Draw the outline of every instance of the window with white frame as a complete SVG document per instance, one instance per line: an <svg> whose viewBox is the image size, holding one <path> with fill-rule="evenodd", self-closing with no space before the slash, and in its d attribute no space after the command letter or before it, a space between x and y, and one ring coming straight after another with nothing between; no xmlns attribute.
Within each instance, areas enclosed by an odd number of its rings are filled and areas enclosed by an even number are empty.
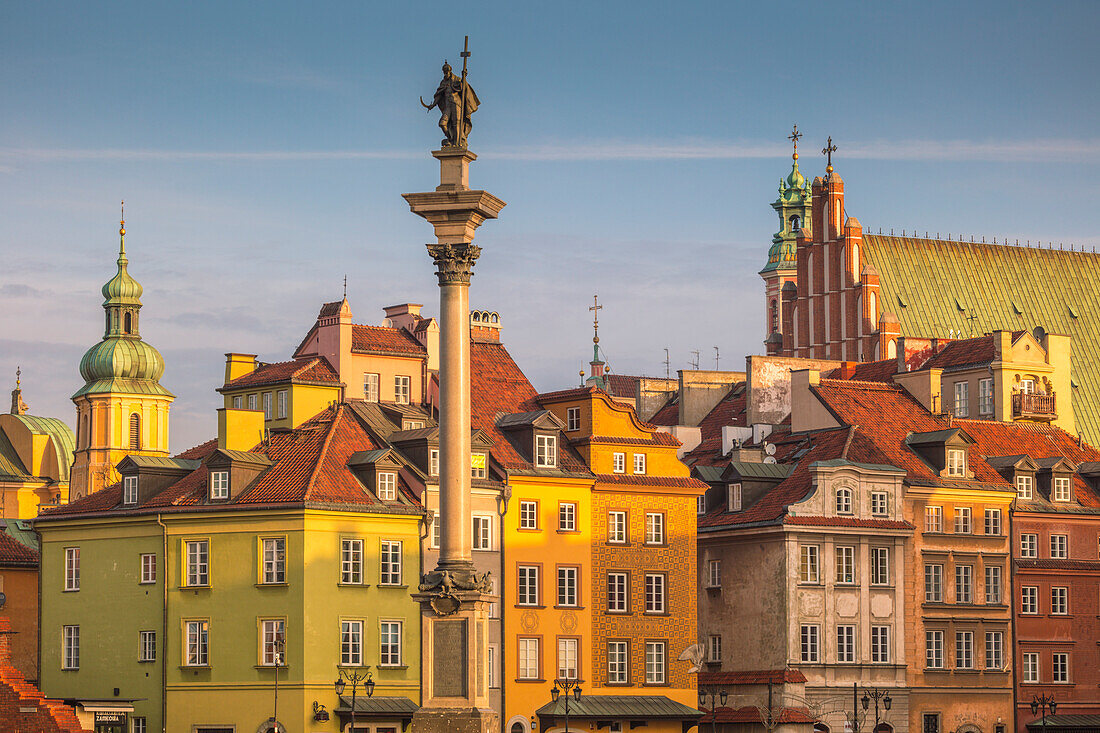
<svg viewBox="0 0 1100 733"><path fill-rule="evenodd" d="M666 643L662 641L656 642L646 642L646 658L645 662L646 678L646 684L665 684L666 650Z"/></svg>
<svg viewBox="0 0 1100 733"><path fill-rule="evenodd" d="M1068 614L1068 587L1051 587L1051 614L1058 615L1064 615Z"/></svg>
<svg viewBox="0 0 1100 733"><path fill-rule="evenodd" d="M343 538L341 542L341 577L340 582L344 584L362 584L364 580L364 540L355 538Z"/></svg>
<svg viewBox="0 0 1100 733"><path fill-rule="evenodd" d="M1039 654L1034 652L1027 652L1023 654L1023 682L1028 683L1039 683Z"/></svg>
<svg viewBox="0 0 1100 733"><path fill-rule="evenodd" d="M131 733L148 733L147 722L147 718L144 716L134 716L132 719L132 728Z"/></svg>
<svg viewBox="0 0 1100 733"><path fill-rule="evenodd" d="M984 510L985 524L985 534L992 536L1000 536L1002 533L1002 516L1001 509L997 508L987 508Z"/></svg>
<svg viewBox="0 0 1100 733"><path fill-rule="evenodd" d="M382 541L380 556L380 585L401 585L402 579L402 541Z"/></svg>
<svg viewBox="0 0 1100 733"><path fill-rule="evenodd" d="M612 454L613 464L613 473L625 473L625 453L621 452L615 452Z"/></svg>
<svg viewBox="0 0 1100 733"><path fill-rule="evenodd" d="M221 500L228 499L230 494L229 489L229 472L226 470L212 470L210 473L210 496L212 500Z"/></svg>
<svg viewBox="0 0 1100 733"><path fill-rule="evenodd" d="M557 464L557 441L556 436L550 435L535 435L536 447L536 467L545 468L554 468Z"/></svg>
<svg viewBox="0 0 1100 733"><path fill-rule="evenodd" d="M650 614L663 614L666 610L666 576L663 574L645 574L645 613Z"/></svg>
<svg viewBox="0 0 1100 733"><path fill-rule="evenodd" d="M80 663L80 627L76 625L63 626L62 643L62 669L69 670L79 669Z"/></svg>
<svg viewBox="0 0 1100 733"><path fill-rule="evenodd" d="M721 588L721 561L718 559L713 559L708 561L707 566L707 587L712 588Z"/></svg>
<svg viewBox="0 0 1100 733"><path fill-rule="evenodd" d="M237 395L232 397L232 409L243 409L243 396Z"/></svg>
<svg viewBox="0 0 1100 733"><path fill-rule="evenodd" d="M971 603L973 600L973 565L956 565L955 603Z"/></svg>
<svg viewBox="0 0 1100 733"><path fill-rule="evenodd" d="M492 516L474 516L472 519L472 549L482 551L492 551Z"/></svg>
<svg viewBox="0 0 1100 733"><path fill-rule="evenodd" d="M626 573L618 572L608 573L607 580L608 588L607 611L613 613L626 613L628 610L628 577Z"/></svg>
<svg viewBox="0 0 1100 733"><path fill-rule="evenodd" d="M489 618L500 618L499 613L499 606L498 602L494 601L489 604ZM498 584L496 576L495 577L490 578L490 594L495 597L499 597L498 590Z"/></svg>
<svg viewBox="0 0 1100 733"><path fill-rule="evenodd" d="M207 540L193 540L185 542L186 568L186 586L209 586L209 544Z"/></svg>
<svg viewBox="0 0 1100 733"><path fill-rule="evenodd" d="M988 416L993 414L994 410L993 379L989 378L985 378L978 381L979 389L979 415Z"/></svg>
<svg viewBox="0 0 1100 733"><path fill-rule="evenodd" d="M286 582L286 538L264 538L262 542L263 556L263 567L262 584L281 584Z"/></svg>
<svg viewBox="0 0 1100 733"><path fill-rule="evenodd" d="M1001 603L1002 597L1002 568L999 566L992 565L985 567L985 604L997 604Z"/></svg>
<svg viewBox="0 0 1100 733"><path fill-rule="evenodd" d="M568 431L576 431L580 430L580 407L569 407L567 410L567 418L566 422Z"/></svg>
<svg viewBox="0 0 1100 733"><path fill-rule="evenodd" d="M1068 559L1068 536L1063 534L1052 534L1050 537L1050 557L1053 559Z"/></svg>
<svg viewBox="0 0 1100 733"><path fill-rule="evenodd" d="M1021 614L1038 614L1038 586L1021 586Z"/></svg>
<svg viewBox="0 0 1100 733"><path fill-rule="evenodd" d="M440 516L437 514L433 517L432 524L432 529L431 548L439 548L441 541L441 535L442 521Z"/></svg>
<svg viewBox="0 0 1100 733"><path fill-rule="evenodd" d="M1004 633L1000 631L989 631L985 633L985 668L992 670L1003 670L1005 665L1004 646Z"/></svg>
<svg viewBox="0 0 1100 733"><path fill-rule="evenodd" d="M972 534L972 519L970 507L956 507L954 511L954 532L960 534Z"/></svg>
<svg viewBox="0 0 1100 733"><path fill-rule="evenodd" d="M471 457L471 477L475 479L486 479L488 476L488 462L487 455L482 452L474 452Z"/></svg>
<svg viewBox="0 0 1100 733"><path fill-rule="evenodd" d="M884 516L888 515L888 494L885 492L873 491L871 494L871 513L875 516Z"/></svg>
<svg viewBox="0 0 1100 733"><path fill-rule="evenodd" d="M633 470L634 474L646 474L646 454L642 453L633 453Z"/></svg>
<svg viewBox="0 0 1100 733"><path fill-rule="evenodd" d="M380 375L376 373L364 373L363 378L363 383L364 399L369 402L379 402L379 393Z"/></svg>
<svg viewBox="0 0 1100 733"><path fill-rule="evenodd" d="M522 637L518 639L518 673L517 675L519 679L539 679L539 638L524 638Z"/></svg>
<svg viewBox="0 0 1100 733"><path fill-rule="evenodd" d="M383 500L389 500L391 501L396 499L396 492L397 476L395 472L383 471L377 474L377 493L379 498Z"/></svg>
<svg viewBox="0 0 1100 733"><path fill-rule="evenodd" d="M1071 489L1070 478L1066 477L1054 477L1052 483L1052 501L1070 502L1071 498Z"/></svg>
<svg viewBox="0 0 1100 733"><path fill-rule="evenodd" d="M973 649L973 631L957 631L956 636L955 659L955 667L962 669L972 669L974 666Z"/></svg>
<svg viewBox="0 0 1100 733"><path fill-rule="evenodd" d="M855 627L851 625L839 625L836 627L837 639L836 654L838 663L850 663L855 661Z"/></svg>
<svg viewBox="0 0 1100 733"><path fill-rule="evenodd" d="M1033 498L1033 492L1034 480L1032 476L1028 475L1017 475L1015 481L1018 499L1029 500Z"/></svg>
<svg viewBox="0 0 1100 733"><path fill-rule="evenodd" d="M1069 670L1068 660L1069 654L1056 652L1052 654L1052 682L1059 683L1069 683L1068 668Z"/></svg>
<svg viewBox="0 0 1100 733"><path fill-rule="evenodd" d="M665 542L665 532L664 523L665 517L663 513L646 513L646 525L645 544L650 545L663 545Z"/></svg>
<svg viewBox="0 0 1100 733"><path fill-rule="evenodd" d="M524 606L539 606L539 566L518 566L518 588L517 605Z"/></svg>
<svg viewBox="0 0 1100 733"><path fill-rule="evenodd" d="M742 483L732 483L728 485L728 510L731 512L739 512L742 508Z"/></svg>
<svg viewBox="0 0 1100 733"><path fill-rule="evenodd" d="M574 680L578 678L578 639L574 638L558 638L557 663L557 675L558 679L567 679Z"/></svg>
<svg viewBox="0 0 1100 733"><path fill-rule="evenodd" d="M133 505L137 503L138 497L138 476L125 476L123 479L123 504L128 505Z"/></svg>
<svg viewBox="0 0 1100 733"><path fill-rule="evenodd" d="M156 631L139 631L139 662L151 662L156 661Z"/></svg>
<svg viewBox="0 0 1100 733"><path fill-rule="evenodd" d="M157 576L157 559L155 554L151 553L140 554L141 583L146 584L155 583Z"/></svg>
<svg viewBox="0 0 1100 733"><path fill-rule="evenodd" d="M836 546L835 549L835 566L836 572L835 579L836 583L845 584L851 584L855 582L855 565L854 561L855 547Z"/></svg>
<svg viewBox="0 0 1100 733"><path fill-rule="evenodd" d="M705 495L697 495L697 515L704 515L706 512L706 507Z"/></svg>
<svg viewBox="0 0 1100 733"><path fill-rule="evenodd" d="M874 663L886 663L890 662L890 626L871 626L871 661Z"/></svg>
<svg viewBox="0 0 1100 733"><path fill-rule="evenodd" d="M1020 536L1020 556L1024 558L1033 558L1037 557L1037 535L1032 533L1022 533Z"/></svg>
<svg viewBox="0 0 1100 733"><path fill-rule="evenodd" d="M952 448L947 450L947 475L953 477L964 477L966 472L965 451L962 449Z"/></svg>
<svg viewBox="0 0 1100 733"><path fill-rule="evenodd" d="M380 621L380 628L379 667L394 667L402 665L402 621Z"/></svg>
<svg viewBox="0 0 1100 733"><path fill-rule="evenodd" d="M340 624L341 642L341 666L362 666L362 660L363 624L362 620L342 620Z"/></svg>
<svg viewBox="0 0 1100 733"><path fill-rule="evenodd" d="M270 420L272 417L272 392L265 392L263 395L263 411L265 420Z"/></svg>
<svg viewBox="0 0 1100 733"><path fill-rule="evenodd" d="M411 393L411 380L410 376L402 375L395 375L395 403L407 404L410 403Z"/></svg>
<svg viewBox="0 0 1100 733"><path fill-rule="evenodd" d="M280 419L288 417L288 392L285 390L280 390L277 394L277 415Z"/></svg>
<svg viewBox="0 0 1100 733"><path fill-rule="evenodd" d="M490 689L500 687L496 663L498 656L498 650L496 645L490 645L487 647L486 670L487 684Z"/></svg>
<svg viewBox="0 0 1100 733"><path fill-rule="evenodd" d="M65 564L64 591L80 591L80 547L69 547L65 549Z"/></svg>
<svg viewBox="0 0 1100 733"><path fill-rule="evenodd" d="M607 647L608 671L608 684L626 684L628 681L628 642L624 641L609 641Z"/></svg>
<svg viewBox="0 0 1100 733"><path fill-rule="evenodd" d="M262 648L261 653L261 665L266 666L285 666L285 622L281 619L262 619L260 628Z"/></svg>
<svg viewBox="0 0 1100 733"><path fill-rule="evenodd" d="M608 516L608 542L619 544L627 542L627 514L623 511L609 511Z"/></svg>
<svg viewBox="0 0 1100 733"><path fill-rule="evenodd" d="M967 417L969 414L969 384L964 381L954 383L954 415L957 417Z"/></svg>
<svg viewBox="0 0 1100 733"><path fill-rule="evenodd" d="M943 532L943 514L941 506L925 506L925 532L934 533L939 533Z"/></svg>
<svg viewBox="0 0 1100 733"><path fill-rule="evenodd" d="M707 662L720 663L722 658L722 637L719 635L709 635L707 647Z"/></svg>
<svg viewBox="0 0 1100 733"><path fill-rule="evenodd" d="M925 565L925 602L936 603L943 602L943 575L944 565L937 563L930 563Z"/></svg>
<svg viewBox="0 0 1100 733"><path fill-rule="evenodd" d="M439 476L439 457L440 453L438 448L432 448L429 450L428 471L428 476Z"/></svg>
<svg viewBox="0 0 1100 733"><path fill-rule="evenodd" d="M185 628L185 666L207 666L209 657L208 637L209 627L209 622L205 620L186 621Z"/></svg>
<svg viewBox="0 0 1100 733"><path fill-rule="evenodd" d="M835 509L837 514L851 514L853 510L852 505L852 490L845 488L841 488L836 491L835 496Z"/></svg>
<svg viewBox="0 0 1100 733"><path fill-rule="evenodd" d="M249 410L257 410L257 394L249 394L247 398Z"/></svg>
<svg viewBox="0 0 1100 733"><path fill-rule="evenodd" d="M944 668L944 632L941 630L926 630L926 667L932 669L940 669Z"/></svg>
<svg viewBox="0 0 1100 733"><path fill-rule="evenodd" d="M815 584L820 582L819 547L816 545L802 545L800 548L800 582L805 583L813 583Z"/></svg>
<svg viewBox="0 0 1100 733"><path fill-rule="evenodd" d="M578 605L578 580L579 568L571 566L557 567L557 605L564 607L574 607Z"/></svg>
<svg viewBox="0 0 1100 733"><path fill-rule="evenodd" d="M422 420L405 420L403 423L403 430L412 430L421 429L425 427L425 422Z"/></svg>
<svg viewBox="0 0 1100 733"><path fill-rule="evenodd" d="M890 573L889 569L890 559L889 547L871 547L871 576L870 581L872 585L888 585L890 582Z"/></svg>
<svg viewBox="0 0 1100 733"><path fill-rule="evenodd" d="M576 531L576 503L559 503L559 531Z"/></svg>
<svg viewBox="0 0 1100 733"><path fill-rule="evenodd" d="M538 506L537 502L531 501L520 501L520 529L524 529L533 530L538 529Z"/></svg>
<svg viewBox="0 0 1100 733"><path fill-rule="evenodd" d="M820 655L820 626L809 624L803 624L800 630L800 647L801 661L805 663L818 663Z"/></svg>

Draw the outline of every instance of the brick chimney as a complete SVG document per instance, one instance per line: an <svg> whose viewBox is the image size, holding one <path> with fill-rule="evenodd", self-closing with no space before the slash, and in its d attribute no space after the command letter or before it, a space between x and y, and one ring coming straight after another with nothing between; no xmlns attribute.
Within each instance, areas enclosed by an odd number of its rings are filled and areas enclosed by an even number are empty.
<svg viewBox="0 0 1100 733"><path fill-rule="evenodd" d="M420 311L423 304L411 303L404 303L388 306L383 308L385 315L384 326L401 329L405 329L411 333L415 332L416 324L421 320Z"/></svg>

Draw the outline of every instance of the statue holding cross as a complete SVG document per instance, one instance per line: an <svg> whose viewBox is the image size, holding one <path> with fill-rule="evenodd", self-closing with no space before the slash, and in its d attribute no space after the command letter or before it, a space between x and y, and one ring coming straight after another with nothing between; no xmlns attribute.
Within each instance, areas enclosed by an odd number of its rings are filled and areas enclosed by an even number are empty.
<svg viewBox="0 0 1100 733"><path fill-rule="evenodd" d="M437 107L441 114L438 124L446 137L441 142L441 147L466 147L468 135L472 128L471 116L477 109L480 102L472 87L467 83L467 61L471 54L468 50L468 36L466 36L462 55L463 65L461 78L453 74L451 66L445 61L442 68L443 77L434 94L432 104L426 104L421 97L420 102L428 111Z"/></svg>

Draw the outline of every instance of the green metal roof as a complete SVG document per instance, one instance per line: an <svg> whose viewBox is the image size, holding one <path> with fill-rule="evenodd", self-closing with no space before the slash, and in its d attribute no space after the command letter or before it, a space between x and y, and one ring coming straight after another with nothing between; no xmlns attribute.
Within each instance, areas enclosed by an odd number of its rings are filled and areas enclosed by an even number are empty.
<svg viewBox="0 0 1100 733"><path fill-rule="evenodd" d="M23 465L16 451L3 431L0 431L0 479L14 480L23 481L32 478Z"/></svg>
<svg viewBox="0 0 1100 733"><path fill-rule="evenodd" d="M115 378L104 378L87 383L71 397L75 398L88 394L99 394L108 393L142 395L156 395L175 398L173 394L161 386L158 382L141 379Z"/></svg>
<svg viewBox="0 0 1100 733"><path fill-rule="evenodd" d="M612 695L584 694L579 701L571 699L569 703L569 717L574 718L629 719L661 719L694 720L702 716L702 712L663 695ZM556 701L548 703L537 710L536 714L541 717L565 717L565 701L563 696Z"/></svg>
<svg viewBox="0 0 1100 733"><path fill-rule="evenodd" d="M75 437L71 429L64 422L57 418L41 417L23 414L9 416L22 423L26 429L32 433L46 435L51 438L56 454L60 481L65 482L69 481L69 471L75 448ZM23 476L27 474L24 468Z"/></svg>
<svg viewBox="0 0 1100 733"><path fill-rule="evenodd" d="M851 466L868 470L901 474L905 474L906 471L895 466L884 464L877 464L856 462L841 458L813 462L810 467L832 467Z"/></svg>
<svg viewBox="0 0 1100 733"><path fill-rule="evenodd" d="M789 465L784 465L776 463L760 463L737 461L731 461L730 466L736 472L743 478L780 479L784 479L790 474L793 469L793 464Z"/></svg>
<svg viewBox="0 0 1100 733"><path fill-rule="evenodd" d="M1085 252L863 234L864 260L879 272L882 309L896 314L904 335L945 338L989 333L998 330L1033 330L1037 325L1052 333L1072 336L1071 370L1076 387L1071 397L1077 426L1092 445L1100 445L1100 291L1094 285L1100 281L1100 255Z"/></svg>
<svg viewBox="0 0 1100 733"><path fill-rule="evenodd" d="M419 709L419 705L407 697L397 696L376 696L368 697L361 692L355 699L355 711L356 715L404 717L409 717ZM352 709L350 694L339 697L339 705L333 710L337 713L350 713Z"/></svg>
<svg viewBox="0 0 1100 733"><path fill-rule="evenodd" d="M154 456L133 454L127 456L123 460L131 463L138 468L164 468L191 471L197 468L201 465L201 461L190 459L184 459L162 456Z"/></svg>
<svg viewBox="0 0 1100 733"><path fill-rule="evenodd" d="M696 465L692 467L692 472L701 480L708 483L715 483L722 481L722 475L725 469L721 466Z"/></svg>
<svg viewBox="0 0 1100 733"><path fill-rule="evenodd" d="M1064 733L1071 730L1075 733L1095 733L1100 732L1100 715L1092 714L1063 714L1061 715L1047 715L1044 722L1042 718L1027 723L1027 729L1034 730L1052 729Z"/></svg>

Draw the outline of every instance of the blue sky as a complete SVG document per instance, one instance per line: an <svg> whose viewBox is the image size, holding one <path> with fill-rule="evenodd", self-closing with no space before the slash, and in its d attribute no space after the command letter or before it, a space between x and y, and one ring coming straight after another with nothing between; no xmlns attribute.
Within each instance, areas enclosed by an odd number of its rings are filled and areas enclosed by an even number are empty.
<svg viewBox="0 0 1100 733"><path fill-rule="evenodd" d="M644 3L54 3L9 1L0 5L0 243L0 388L22 364L25 396L34 413L72 418L80 355L102 336L99 288L114 272L118 201L125 198L131 271L145 286L142 332L167 358L163 383L179 396L173 408L173 449L182 449L213 434L224 351L253 351L272 361L288 358L324 301L338 298L344 273L357 322L379 323L384 305L415 300L435 315L438 292L427 253L430 227L409 212L399 194L435 186L436 121L416 100L433 92L444 57L456 64L464 33L471 35L471 80L483 103L474 118L472 182L509 202L499 220L483 226L471 305L502 312L505 343L540 390L571 385L590 355L592 293L601 295L601 342L615 371L662 375L665 346L676 370L701 351L701 365L739 368L764 339L760 270L776 223L768 205L790 164L786 134L795 122L804 133L801 168L814 176L825 166L817 152L832 134L850 211L864 226L1097 245L1100 142L1095 3Z"/></svg>

